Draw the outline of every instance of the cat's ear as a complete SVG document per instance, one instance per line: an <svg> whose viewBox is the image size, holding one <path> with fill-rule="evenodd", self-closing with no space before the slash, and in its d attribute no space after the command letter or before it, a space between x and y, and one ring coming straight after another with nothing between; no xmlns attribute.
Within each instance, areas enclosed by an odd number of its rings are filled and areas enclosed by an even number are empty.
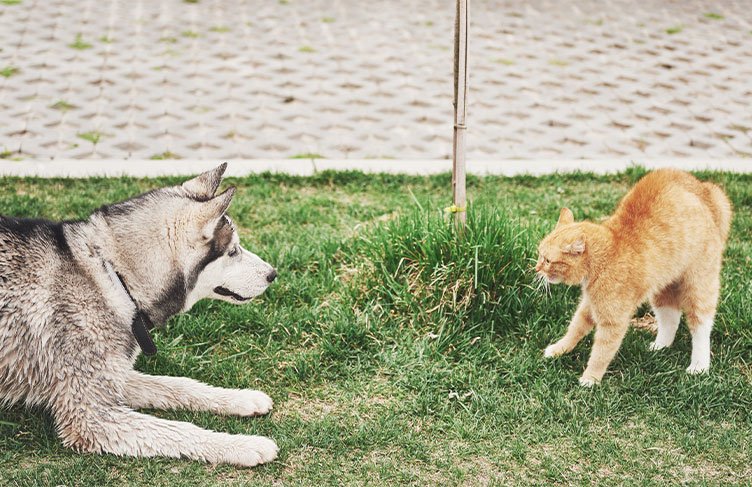
<svg viewBox="0 0 752 487"><path fill-rule="evenodd" d="M580 255L584 253L586 247L584 237L580 237L575 241L563 248L563 252L572 255Z"/></svg>
<svg viewBox="0 0 752 487"><path fill-rule="evenodd" d="M557 228L561 226L573 223L574 221L573 213L567 208L562 208L560 212L559 218L557 224Z"/></svg>

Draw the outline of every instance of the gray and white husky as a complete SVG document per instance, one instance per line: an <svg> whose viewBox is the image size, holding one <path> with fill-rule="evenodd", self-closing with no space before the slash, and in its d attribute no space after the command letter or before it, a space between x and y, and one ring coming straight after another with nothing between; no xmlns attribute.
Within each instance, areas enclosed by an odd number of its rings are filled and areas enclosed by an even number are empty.
<svg viewBox="0 0 752 487"><path fill-rule="evenodd" d="M28 405L49 408L62 443L79 451L112 453L117 455L181 457L250 467L276 458L278 448L272 440L258 436L234 435L205 430L189 423L165 420L134 411L140 408L180 408L243 416L264 415L273 408L270 397L259 391L215 388L187 378L144 375L132 369L139 351L156 352L148 331L154 325L163 325L170 316L187 310L202 298L217 298L239 305L262 293L277 276L271 265L240 246L238 234L226 212L235 191L232 187L216 196L226 163L176 187L158 189L126 201L100 208L85 221L57 222L0 218L0 403L11 404L22 400Z"/></svg>

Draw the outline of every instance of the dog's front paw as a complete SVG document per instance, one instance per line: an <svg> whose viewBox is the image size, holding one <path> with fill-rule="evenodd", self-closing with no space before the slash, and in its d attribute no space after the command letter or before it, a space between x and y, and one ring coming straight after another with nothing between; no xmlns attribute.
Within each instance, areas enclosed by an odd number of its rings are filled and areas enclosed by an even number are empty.
<svg viewBox="0 0 752 487"><path fill-rule="evenodd" d="M551 358L559 357L567 352L566 348L559 342L550 345L545 348L544 353L544 357Z"/></svg>
<svg viewBox="0 0 752 487"><path fill-rule="evenodd" d="M269 462L277 458L278 448L275 442L267 437L257 436L239 436L233 440L225 454L222 462L244 467L250 467Z"/></svg>
<svg viewBox="0 0 752 487"><path fill-rule="evenodd" d="M273 401L268 395L260 391L252 390L236 390L232 403L230 413L240 416L251 416L264 415L270 412L273 407Z"/></svg>

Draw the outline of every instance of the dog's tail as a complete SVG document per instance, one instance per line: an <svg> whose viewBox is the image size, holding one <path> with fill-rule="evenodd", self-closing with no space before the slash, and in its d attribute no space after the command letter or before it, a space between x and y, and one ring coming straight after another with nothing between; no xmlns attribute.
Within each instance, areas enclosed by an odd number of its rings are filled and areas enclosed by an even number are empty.
<svg viewBox="0 0 752 487"><path fill-rule="evenodd" d="M713 218L719 230L723 242L726 243L730 229L732 217L732 206L730 201L722 189L718 186L709 182L705 182L701 184L705 190L705 201L713 214Z"/></svg>

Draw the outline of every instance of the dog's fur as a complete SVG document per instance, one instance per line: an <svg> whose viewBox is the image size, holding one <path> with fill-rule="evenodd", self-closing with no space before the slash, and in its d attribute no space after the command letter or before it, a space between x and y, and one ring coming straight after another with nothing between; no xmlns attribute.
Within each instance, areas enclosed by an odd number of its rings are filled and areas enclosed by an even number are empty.
<svg viewBox="0 0 752 487"><path fill-rule="evenodd" d="M165 420L136 412L137 408L181 408L244 416L264 415L272 409L272 400L260 391L220 389L187 378L151 376L134 371L133 364L140 350L130 327L137 307L159 326L172 315L187 310L201 298L216 298L238 304L262 293L277 274L272 266L241 247L231 220L225 214L235 190L233 187L215 197L226 163L176 187L157 189L127 201L103 207L92 214L88 220L61 223L0 217L0 402L7 404L23 401L48 408L64 445L83 451L112 453L117 455L183 457L211 462L250 466L275 459L278 446L266 437L225 434L201 429L189 423ZM123 288L115 274L120 275L128 290Z"/></svg>

